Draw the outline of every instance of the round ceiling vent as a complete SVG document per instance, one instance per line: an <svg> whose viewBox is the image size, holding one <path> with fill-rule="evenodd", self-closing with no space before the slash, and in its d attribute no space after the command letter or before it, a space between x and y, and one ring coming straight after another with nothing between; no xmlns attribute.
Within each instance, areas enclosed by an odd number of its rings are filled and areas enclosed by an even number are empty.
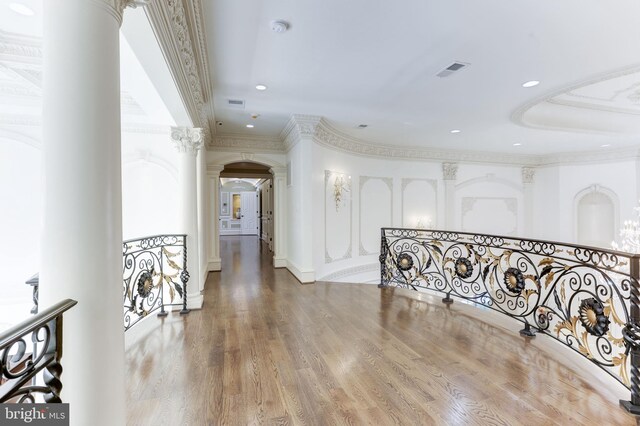
<svg viewBox="0 0 640 426"><path fill-rule="evenodd" d="M289 28L289 23L285 21L281 20L276 20L271 22L271 30L277 33L281 33L286 32Z"/></svg>

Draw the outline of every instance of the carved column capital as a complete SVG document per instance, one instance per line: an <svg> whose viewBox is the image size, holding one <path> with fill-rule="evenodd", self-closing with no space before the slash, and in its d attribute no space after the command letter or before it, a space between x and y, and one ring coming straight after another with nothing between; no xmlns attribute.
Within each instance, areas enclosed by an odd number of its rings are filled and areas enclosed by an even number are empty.
<svg viewBox="0 0 640 426"><path fill-rule="evenodd" d="M523 184L533 184L534 182L535 172L535 168L527 167L523 167L522 170L522 180Z"/></svg>
<svg viewBox="0 0 640 426"><path fill-rule="evenodd" d="M151 0L91 0L95 3L99 5L107 8L110 12L117 20L121 25L123 18L124 10L128 7L135 8L140 7L147 6Z"/></svg>
<svg viewBox="0 0 640 426"><path fill-rule="evenodd" d="M446 181L455 181L457 177L458 164L456 163L444 163L442 164L443 168L443 179Z"/></svg>
<svg viewBox="0 0 640 426"><path fill-rule="evenodd" d="M201 128L179 127L171 127L171 139L175 147L179 152L191 154L195 156L203 144L203 133Z"/></svg>

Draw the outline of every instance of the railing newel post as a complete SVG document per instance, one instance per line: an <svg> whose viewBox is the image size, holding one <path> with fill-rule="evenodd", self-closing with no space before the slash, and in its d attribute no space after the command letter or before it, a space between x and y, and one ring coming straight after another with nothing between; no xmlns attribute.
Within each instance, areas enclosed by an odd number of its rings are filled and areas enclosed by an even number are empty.
<svg viewBox="0 0 640 426"><path fill-rule="evenodd" d="M180 310L180 315L186 315L191 311L187 307L187 289L188 281L190 276L187 267L187 237L186 233L183 237L183 270L180 276L181 280L183 284L183 307L181 311Z"/></svg>
<svg viewBox="0 0 640 426"><path fill-rule="evenodd" d="M380 272L381 276L380 277L381 280L378 286L380 288L384 288L388 287L388 282L386 278L387 271L386 270L386 261L388 254L388 246L386 242L385 228L381 228L381 246L379 259L380 265Z"/></svg>
<svg viewBox="0 0 640 426"><path fill-rule="evenodd" d="M160 263L160 312L156 315L159 317L164 317L169 314L165 311L164 298L164 282L163 284L164 276L164 266L163 251L164 245L161 245L160 248L160 257L159 255Z"/></svg>
<svg viewBox="0 0 640 426"><path fill-rule="evenodd" d="M629 322L625 329L626 333L625 338L626 342L629 346L630 368L630 386L631 396L629 401L621 400L620 404L629 412L636 415L640 415L640 343L639 339L640 325L640 255L634 255L630 260L630 274L631 280Z"/></svg>

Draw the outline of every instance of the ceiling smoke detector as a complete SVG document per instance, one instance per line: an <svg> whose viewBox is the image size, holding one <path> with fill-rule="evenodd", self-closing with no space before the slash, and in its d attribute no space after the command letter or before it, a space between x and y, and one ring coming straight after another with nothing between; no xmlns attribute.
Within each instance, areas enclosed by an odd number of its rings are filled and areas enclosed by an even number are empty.
<svg viewBox="0 0 640 426"><path fill-rule="evenodd" d="M289 28L289 23L283 20L276 20L271 22L271 30L277 33L282 33L286 32Z"/></svg>
<svg viewBox="0 0 640 426"><path fill-rule="evenodd" d="M356 127L362 129L363 129L368 127L368 124L360 124Z"/></svg>

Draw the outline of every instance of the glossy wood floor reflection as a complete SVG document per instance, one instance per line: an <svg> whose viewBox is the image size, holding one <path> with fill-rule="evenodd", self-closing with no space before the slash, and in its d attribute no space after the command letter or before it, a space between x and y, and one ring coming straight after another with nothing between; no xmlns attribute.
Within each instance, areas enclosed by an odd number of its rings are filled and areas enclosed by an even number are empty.
<svg viewBox="0 0 640 426"><path fill-rule="evenodd" d="M225 237L221 242L224 272L210 274L207 282L204 308L186 316L170 315L165 319L150 318L137 326L140 338L127 349L127 395L128 417L130 425L151 425L343 424L547 425L610 425L635 424L635 419L620 408L614 397L528 344L519 335L471 318L458 303L448 308L436 299L433 303L421 301L416 294L405 290L380 289L372 285L325 283L301 286L286 270L272 270L268 250L252 237Z"/></svg>

